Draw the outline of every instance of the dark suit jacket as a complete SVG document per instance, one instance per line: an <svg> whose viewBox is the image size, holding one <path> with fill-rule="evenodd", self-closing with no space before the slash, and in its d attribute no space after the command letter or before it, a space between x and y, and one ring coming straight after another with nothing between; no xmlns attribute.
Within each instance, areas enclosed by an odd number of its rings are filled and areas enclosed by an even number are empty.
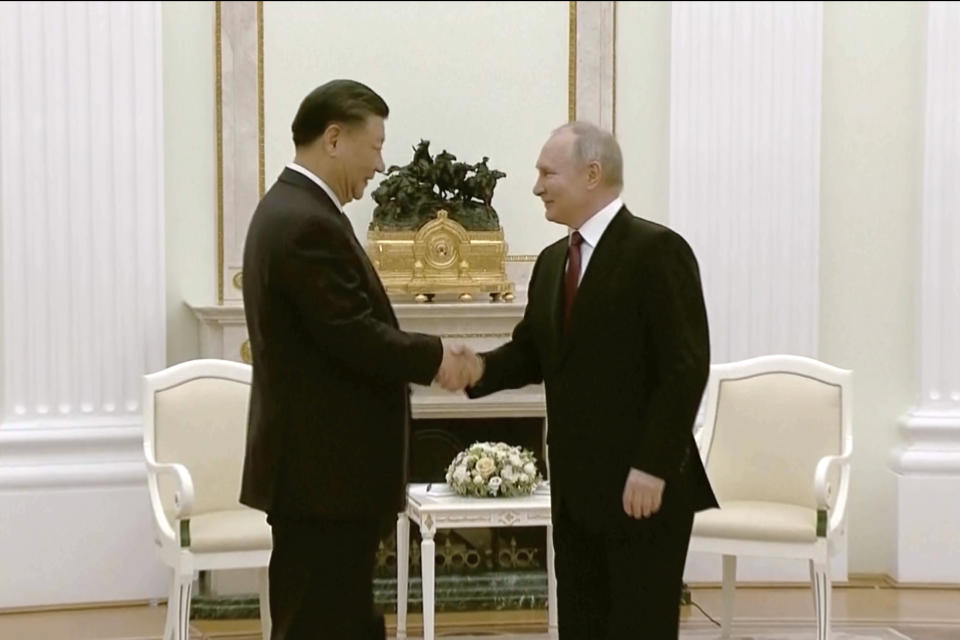
<svg viewBox="0 0 960 640"><path fill-rule="evenodd" d="M279 516L348 518L386 515L398 511L403 503L408 442L409 382L431 383L442 359L442 345L437 337L400 332L390 301L348 221L321 187L303 175L287 167L261 201L251 221L244 250L243 275L244 304L253 361L253 376L244 469L240 500L244 504Z"/></svg>
<svg viewBox="0 0 960 640"><path fill-rule="evenodd" d="M563 327L563 281L567 252L566 237L546 248L537 258L531 277L525 314L508 343L485 355L485 375L467 394L473 397L544 381L546 392L552 497L555 505L564 503L573 517L602 531L629 531L645 527L671 511L701 510L717 505L692 437L693 424L709 372L709 337L697 262L687 243L669 228L635 217L624 207L614 217L595 248L575 298L569 327ZM660 514L648 520L633 520L623 512L622 495L626 477L631 466L667 481Z"/></svg>

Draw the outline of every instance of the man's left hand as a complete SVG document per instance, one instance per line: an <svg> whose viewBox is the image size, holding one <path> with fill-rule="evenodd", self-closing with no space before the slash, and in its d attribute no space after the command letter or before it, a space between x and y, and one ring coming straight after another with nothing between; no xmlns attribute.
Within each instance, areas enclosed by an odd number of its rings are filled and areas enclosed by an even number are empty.
<svg viewBox="0 0 960 640"><path fill-rule="evenodd" d="M628 516L638 519L650 517L660 509L662 497L665 486L664 480L634 468L631 468L627 477L622 498L624 511Z"/></svg>

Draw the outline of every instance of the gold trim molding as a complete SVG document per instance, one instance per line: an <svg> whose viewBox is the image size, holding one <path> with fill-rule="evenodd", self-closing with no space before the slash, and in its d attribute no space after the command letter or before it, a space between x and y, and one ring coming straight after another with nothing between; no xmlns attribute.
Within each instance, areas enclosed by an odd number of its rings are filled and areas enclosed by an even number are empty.
<svg viewBox="0 0 960 640"><path fill-rule="evenodd" d="M224 212L223 87L222 53L223 37L222 0L216 0L215 8L215 100L217 207L217 294L218 304L224 305L225 283L225 259L224 236L225 231ZM264 96L264 30L263 1L257 0L256 6L257 50L257 104L258 192L261 199L265 192L265 139ZM237 282L238 274L234 274L233 284L241 289Z"/></svg>
<svg viewBox="0 0 960 640"><path fill-rule="evenodd" d="M222 81L222 70L221 1L215 2L215 116L216 136L217 224L217 288L218 304L224 304L224 249L223 245L224 231L223 163L223 150Z"/></svg>
<svg viewBox="0 0 960 640"><path fill-rule="evenodd" d="M264 35L263 2L257 1L256 19L257 23L257 83L258 105L258 166L259 194L261 199L265 193L265 147L264 143L265 137L264 98Z"/></svg>
<svg viewBox="0 0 960 640"><path fill-rule="evenodd" d="M594 121L616 135L617 121L617 44L618 4L615 0L602 2L580 3L570 0L569 6L568 116L570 120L585 119ZM585 57L582 68L578 57L579 42L581 34L589 51L596 49L598 55ZM585 82L579 82L581 73ZM581 83L585 93L581 96Z"/></svg>
<svg viewBox="0 0 960 640"><path fill-rule="evenodd" d="M612 125L611 132L616 138L617 114L617 45L618 15L617 10L618 2L614 0L613 7L612 44L612 94Z"/></svg>
<svg viewBox="0 0 960 640"><path fill-rule="evenodd" d="M576 106L577 84L576 78L577 68L577 4L576 0L569 0L569 43L568 50L569 54L568 65L568 120L572 122L576 120L577 113Z"/></svg>

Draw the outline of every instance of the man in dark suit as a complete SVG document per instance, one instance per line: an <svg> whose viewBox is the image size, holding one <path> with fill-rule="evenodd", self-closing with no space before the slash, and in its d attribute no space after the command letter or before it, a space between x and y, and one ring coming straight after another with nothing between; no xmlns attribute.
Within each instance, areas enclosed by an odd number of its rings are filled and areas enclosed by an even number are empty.
<svg viewBox="0 0 960 640"><path fill-rule="evenodd" d="M447 381L454 358L437 337L401 332L390 303L341 206L362 196L368 181L384 167L381 152L388 107L381 97L363 84L338 79L315 89L302 102L291 127L297 154L262 199L250 223L244 251L243 294L253 360L253 374L241 502L267 513L274 540L269 572L273 639L384 639L383 619L373 615L372 581L375 553L381 533L393 522L404 501L410 382Z"/></svg>
<svg viewBox="0 0 960 640"><path fill-rule="evenodd" d="M691 433L709 370L709 337L697 262L688 244L671 229L633 216L622 203L622 155L613 135L580 121L558 128L545 143L537 163L538 177L533 192L544 201L547 219L569 227L569 236L547 247L538 257L531 275L525 314L508 343L470 363L470 398L538 382L545 382L560 636L566 640L677 639L682 578L694 512L717 506Z"/></svg>

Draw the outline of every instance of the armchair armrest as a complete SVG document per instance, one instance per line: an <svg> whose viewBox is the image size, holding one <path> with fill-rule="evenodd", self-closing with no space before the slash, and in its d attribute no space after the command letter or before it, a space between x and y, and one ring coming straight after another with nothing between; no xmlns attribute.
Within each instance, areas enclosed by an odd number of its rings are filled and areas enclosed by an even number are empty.
<svg viewBox="0 0 960 640"><path fill-rule="evenodd" d="M814 482L814 491L817 503L818 519L818 536L825 536L827 532L827 524L831 530L838 527L845 511L846 492L843 490L846 479L843 470L848 467L850 458L849 453L841 456L826 456L820 459L815 469ZM835 467L839 467L840 473L836 487L830 480L830 472ZM829 524L826 520L829 515Z"/></svg>
<svg viewBox="0 0 960 640"><path fill-rule="evenodd" d="M191 477L186 467L177 463L157 463L148 456L146 460L148 471L158 475L163 474L173 475L177 482L177 490L174 494L175 518L188 518L192 513L194 498L194 490Z"/></svg>

